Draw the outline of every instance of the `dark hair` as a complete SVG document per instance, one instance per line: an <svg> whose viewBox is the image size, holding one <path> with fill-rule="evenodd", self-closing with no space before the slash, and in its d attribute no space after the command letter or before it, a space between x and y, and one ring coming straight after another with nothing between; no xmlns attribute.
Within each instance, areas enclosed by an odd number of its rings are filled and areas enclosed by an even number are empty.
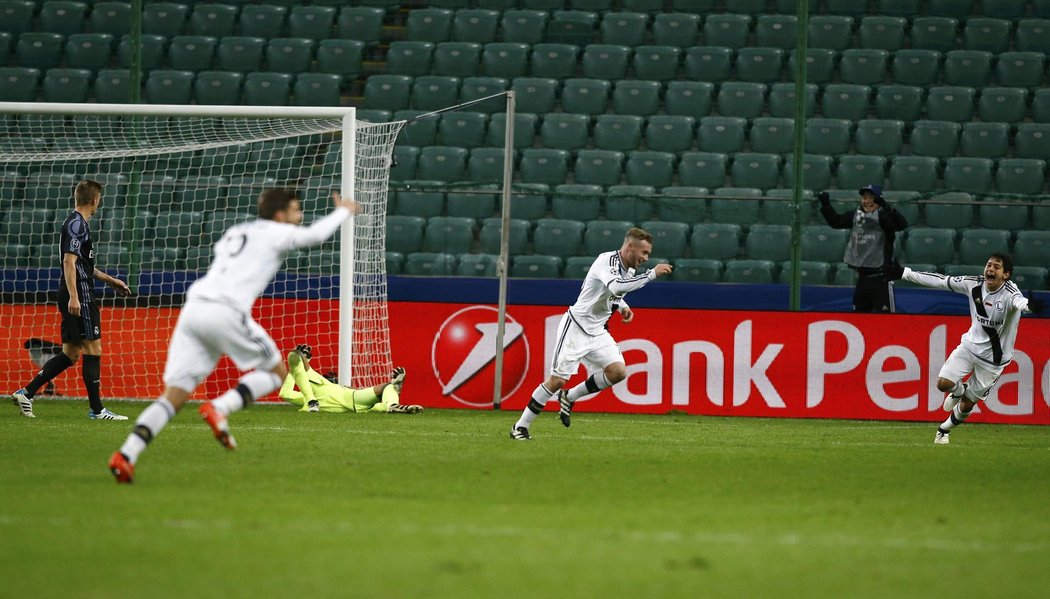
<svg viewBox="0 0 1050 599"><path fill-rule="evenodd" d="M96 198L101 197L102 185L96 181L88 179L83 179L76 186L74 192L75 206L87 205L94 201Z"/></svg>
<svg viewBox="0 0 1050 599"><path fill-rule="evenodd" d="M296 192L289 189L266 189L260 194L257 209L259 218L272 220L275 214L280 211L287 209L293 200L298 200Z"/></svg>
<svg viewBox="0 0 1050 599"><path fill-rule="evenodd" d="M625 241L630 239L652 243L653 239L652 235L643 229L636 227L632 227L627 232L625 236Z"/></svg>
<svg viewBox="0 0 1050 599"><path fill-rule="evenodd" d="M989 260L993 259L997 259L1001 262L1003 269L1004 273L1012 273L1013 268L1013 264L1012 257L1007 254L997 252L990 255Z"/></svg>

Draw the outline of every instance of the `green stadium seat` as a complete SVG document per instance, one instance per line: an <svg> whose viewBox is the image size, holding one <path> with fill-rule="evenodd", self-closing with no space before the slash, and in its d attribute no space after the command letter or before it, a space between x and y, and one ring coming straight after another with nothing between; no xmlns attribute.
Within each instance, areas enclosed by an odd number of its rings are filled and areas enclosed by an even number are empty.
<svg viewBox="0 0 1050 599"><path fill-rule="evenodd" d="M587 222L598 220L601 208L601 200L604 190L601 186L595 185L573 184L561 184L554 187L551 199L551 211L554 218Z"/></svg>
<svg viewBox="0 0 1050 599"><path fill-rule="evenodd" d="M477 8L479 9L461 9L456 11L452 25L452 39L456 41L486 44L496 41L500 15L499 11Z"/></svg>
<svg viewBox="0 0 1050 599"><path fill-rule="evenodd" d="M869 16L863 18L858 29L858 36L861 48L870 49L878 49L888 51L900 50L904 45L907 19L897 16Z"/></svg>
<svg viewBox="0 0 1050 599"><path fill-rule="evenodd" d="M64 36L56 33L28 32L20 34L15 47L15 60L19 67L32 68L44 70L57 67L61 64L64 44Z"/></svg>
<svg viewBox="0 0 1050 599"><path fill-rule="evenodd" d="M992 253L998 253L1009 254L1010 231L1004 230L980 229L963 230L959 243L958 259L961 264L984 264Z"/></svg>
<svg viewBox="0 0 1050 599"><path fill-rule="evenodd" d="M235 216L242 216L246 213L235 211L227 211L229 178L221 176L194 176L177 180L175 185L174 204L182 210L204 213L203 229L204 243L210 244L215 242L232 222ZM126 177L122 185L126 190L127 184ZM247 219L243 218L234 222Z"/></svg>
<svg viewBox="0 0 1050 599"><path fill-rule="evenodd" d="M838 155L847 153L851 143L853 126L852 121L845 119L815 118L807 121L805 135L806 150L816 154L829 155Z"/></svg>
<svg viewBox="0 0 1050 599"><path fill-rule="evenodd" d="M1048 269L1036 266L1015 266L1012 274L1011 279L1019 288L1027 290L1045 290L1050 289L1050 282L1048 282Z"/></svg>
<svg viewBox="0 0 1050 599"><path fill-rule="evenodd" d="M462 80L459 97L461 103L471 102L492 96L506 91L510 85L507 79L492 77L469 77ZM488 113L498 112L506 109L506 97L497 97L469 106L471 110Z"/></svg>
<svg viewBox="0 0 1050 599"><path fill-rule="evenodd" d="M1031 109L1033 120L1038 123L1050 123L1050 88L1036 90L1033 97Z"/></svg>
<svg viewBox="0 0 1050 599"><path fill-rule="evenodd" d="M746 47L752 18L748 15L724 13L722 14L712 14L707 16L703 24L704 42L710 45L737 49Z"/></svg>
<svg viewBox="0 0 1050 599"><path fill-rule="evenodd" d="M629 221L598 220L588 222L584 234L582 250L584 255L595 256L600 253L618 249L622 245L625 234L634 224Z"/></svg>
<svg viewBox="0 0 1050 599"><path fill-rule="evenodd" d="M139 267L141 271L169 271L182 270L184 266L182 257L186 248L170 247L144 246L141 252L141 259Z"/></svg>
<svg viewBox="0 0 1050 599"><path fill-rule="evenodd" d="M849 237L849 229L835 229L826 225L815 224L804 226L800 235L801 256L802 260L811 261L834 262L840 262L843 258Z"/></svg>
<svg viewBox="0 0 1050 599"><path fill-rule="evenodd" d="M423 235L427 222L423 217L391 215L386 217L386 250L407 254L419 251L422 246Z"/></svg>
<svg viewBox="0 0 1050 599"><path fill-rule="evenodd" d="M195 74L190 71L166 70L155 70L150 72L145 84L145 100L150 103L157 104L188 104L192 101L193 85Z"/></svg>
<svg viewBox="0 0 1050 599"><path fill-rule="evenodd" d="M940 193L930 198L931 202L926 204L924 208L925 220L928 225L952 229L964 229L972 226L974 221L974 212L972 204L974 198L972 194L961 192Z"/></svg>
<svg viewBox="0 0 1050 599"><path fill-rule="evenodd" d="M595 116L606 113L612 83L606 80L596 79L569 79L565 81L561 96L561 104L565 112Z"/></svg>
<svg viewBox="0 0 1050 599"><path fill-rule="evenodd" d="M850 190L858 189L869 184L883 185L885 180L886 160L883 156L867 155L848 155L840 158L836 171L836 178L839 189Z"/></svg>
<svg viewBox="0 0 1050 599"><path fill-rule="evenodd" d="M478 74L482 45L471 42L445 42L437 44L433 54L433 74L460 77L471 77Z"/></svg>
<svg viewBox="0 0 1050 599"><path fill-rule="evenodd" d="M863 85L831 84L826 87L821 104L822 115L826 118L832 118L845 119L853 121L861 121L867 118L870 106L871 88Z"/></svg>
<svg viewBox="0 0 1050 599"><path fill-rule="evenodd" d="M342 39L352 39L362 41L369 47L377 45L382 38L383 22L386 13L382 8L366 6L342 6L336 21L337 36Z"/></svg>
<svg viewBox="0 0 1050 599"><path fill-rule="evenodd" d="M1019 230L1029 226L1029 210L1027 205L1017 205L1011 201L997 198L995 199L987 198L978 207L978 225L986 229Z"/></svg>
<svg viewBox="0 0 1050 599"><path fill-rule="evenodd" d="M418 41L436 43L447 41L451 39L451 30L454 14L452 10L430 7L432 8L417 8L409 12L405 22L407 39L411 41Z"/></svg>
<svg viewBox="0 0 1050 599"><path fill-rule="evenodd" d="M295 74L309 72L313 58L314 40L306 38L277 38L269 41L265 51L267 70L278 72Z"/></svg>
<svg viewBox="0 0 1050 599"><path fill-rule="evenodd" d="M943 68L943 77L945 85L981 88L987 85L989 81L993 56L990 52L974 50L956 50L947 52Z"/></svg>
<svg viewBox="0 0 1050 599"><path fill-rule="evenodd" d="M922 0L876 0L876 12L897 17L910 17L917 14L921 11Z"/></svg>
<svg viewBox="0 0 1050 599"><path fill-rule="evenodd" d="M547 26L546 39L548 43L566 44L582 46L591 42L598 23L598 14L590 11L568 10L560 10L552 12L552 17Z"/></svg>
<svg viewBox="0 0 1050 599"><path fill-rule="evenodd" d="M698 130L699 144L699 149L706 152L733 153L743 150L747 120L737 117L718 116L701 118Z"/></svg>
<svg viewBox="0 0 1050 599"><path fill-rule="evenodd" d="M714 191L715 198L710 201L710 214L713 221L725 223L738 223L746 226L758 222L760 213L761 199L763 194L761 189L755 188L723 187Z"/></svg>
<svg viewBox="0 0 1050 599"><path fill-rule="evenodd" d="M1019 158L1032 158L1050 161L1050 124L1042 123L1022 123L1018 125L1015 140L1015 155Z"/></svg>
<svg viewBox="0 0 1050 599"><path fill-rule="evenodd" d="M983 158L999 158L1006 155L1009 145L1010 126L1005 123L983 122L972 122L963 125L960 141L960 149L963 156Z"/></svg>
<svg viewBox="0 0 1050 599"><path fill-rule="evenodd" d="M721 281L722 262L720 260L697 258L681 258L674 261L674 269L670 278L674 281L710 283L716 283Z"/></svg>
<svg viewBox="0 0 1050 599"><path fill-rule="evenodd" d="M10 212L0 224L0 234L4 237L7 244L27 246L39 250L46 240L51 240L55 235L55 230L60 223L55 218L68 212L68 208L61 210L57 215L53 209L33 208L24 208L20 210ZM69 190L67 188L66 193L68 197Z"/></svg>
<svg viewBox="0 0 1050 599"><path fill-rule="evenodd" d="M160 35L169 38L183 34L189 12L189 5L162 2L143 5L142 12L142 34Z"/></svg>
<svg viewBox="0 0 1050 599"><path fill-rule="evenodd" d="M1012 25L1008 20L979 17L975 17L967 20L963 28L962 37L964 49L988 52L995 54L1009 51Z"/></svg>
<svg viewBox="0 0 1050 599"><path fill-rule="evenodd" d="M903 142L904 122L897 120L884 120L868 119L858 123L854 138L856 148L858 152L863 154L888 156L900 153Z"/></svg>
<svg viewBox="0 0 1050 599"><path fill-rule="evenodd" d="M504 165L504 152L503 148L484 147L471 150L470 157L468 161L468 175L470 180L475 183L498 183L502 185ZM512 159L512 165L517 165L517 153L513 152Z"/></svg>
<svg viewBox="0 0 1050 599"><path fill-rule="evenodd" d="M1017 50L1023 52L1040 52L1045 55L1050 53L1050 19L1021 19L1018 23L1014 38Z"/></svg>
<svg viewBox="0 0 1050 599"><path fill-rule="evenodd" d="M515 43L489 43L484 46L481 59L482 72L489 77L497 77L509 79L525 76L528 71L528 63L530 48L527 44Z"/></svg>
<svg viewBox="0 0 1050 599"><path fill-rule="evenodd" d="M796 111L796 96L794 83L774 83L770 88L768 103L769 116L781 118L794 118ZM806 87L806 103L805 110L807 118L813 117L816 111L818 85L810 83Z"/></svg>
<svg viewBox="0 0 1050 599"><path fill-rule="evenodd" d="M609 12L603 17L599 28L602 44L618 45L632 47L642 45L646 35L649 18L647 14L636 12Z"/></svg>
<svg viewBox="0 0 1050 599"><path fill-rule="evenodd" d="M662 189L660 196L655 199L657 217L666 222L677 222L689 224L700 222L706 217L707 211L706 201L703 197L709 193L707 189L702 187L676 186L669 186Z"/></svg>
<svg viewBox="0 0 1050 599"><path fill-rule="evenodd" d="M534 148L528 148L523 151L519 169L522 181L526 183L541 183L549 185L558 185L564 183L566 179L570 154L567 150Z"/></svg>
<svg viewBox="0 0 1050 599"><path fill-rule="evenodd" d="M541 255L528 255L524 256L516 256L513 258L509 276L516 278L532 278L551 279L560 277L562 266L562 261L561 257Z"/></svg>
<svg viewBox="0 0 1050 599"><path fill-rule="evenodd" d="M180 211L165 212L161 211L156 217L154 230L156 235L153 239L155 246L167 248L183 248L200 245L203 232L204 213L200 212Z"/></svg>
<svg viewBox="0 0 1050 599"><path fill-rule="evenodd" d="M348 82L358 77L362 71L362 64L365 47L364 41L344 39L326 39L319 42L316 53L316 65L317 71L322 73L338 75Z"/></svg>
<svg viewBox="0 0 1050 599"><path fill-rule="evenodd" d="M141 64L144 71L161 68L166 52L167 39L159 35L143 35L141 39ZM117 52L120 68L130 68L132 50L130 36L124 35L119 42Z"/></svg>
<svg viewBox="0 0 1050 599"><path fill-rule="evenodd" d="M944 264L954 262L955 252L955 230L948 228L929 228L915 227L909 229L904 244L904 249L906 256L906 263Z"/></svg>
<svg viewBox="0 0 1050 599"><path fill-rule="evenodd" d="M216 68L220 70L233 71L244 73L261 70L263 55L266 43L264 39L256 37L227 37L220 40L216 52Z"/></svg>
<svg viewBox="0 0 1050 599"><path fill-rule="evenodd" d="M11 52L11 45L12 35L8 32L0 31L0 65L5 65L9 63Z"/></svg>
<svg viewBox="0 0 1050 599"><path fill-rule="evenodd" d="M491 193L484 193L479 190L451 191L446 194L447 212L448 216L469 218L479 221L493 216L500 187L493 184Z"/></svg>
<svg viewBox="0 0 1050 599"><path fill-rule="evenodd" d="M537 114L516 111L515 115L513 147L517 149L533 147L537 128ZM506 113L494 113L491 118L486 141L488 146L503 147L505 142L506 122Z"/></svg>
<svg viewBox="0 0 1050 599"><path fill-rule="evenodd" d="M628 151L638 148L641 142L644 120L641 116L625 115L600 115L596 119L593 131L594 144L598 148L604 150Z"/></svg>
<svg viewBox="0 0 1050 599"><path fill-rule="evenodd" d="M89 69L93 72L108 67L111 63L112 58L113 36L108 34L88 33L90 34L79 33L68 36L64 52L66 66L70 68Z"/></svg>
<svg viewBox="0 0 1050 599"><path fill-rule="evenodd" d="M932 120L962 123L971 120L973 114L976 91L971 87L959 87L942 86L930 88L926 103L927 117Z"/></svg>
<svg viewBox="0 0 1050 599"><path fill-rule="evenodd" d="M505 42L536 44L543 42L546 32L547 23L549 16L545 11L527 10L508 10L504 11L500 20L500 30Z"/></svg>
<svg viewBox="0 0 1050 599"><path fill-rule="evenodd" d="M685 186L703 188L717 188L726 185L728 158L725 153L703 152L687 152L681 155L679 166L679 180L681 185Z"/></svg>
<svg viewBox="0 0 1050 599"><path fill-rule="evenodd" d="M1019 231L1016 235L1013 256L1016 264L1027 266L1044 267L1050 263L1050 231Z"/></svg>
<svg viewBox="0 0 1050 599"><path fill-rule="evenodd" d="M648 118L645 133L646 144L647 148L654 151L679 153L690 150L693 145L695 126L695 119L689 116L667 115L655 115Z"/></svg>
<svg viewBox="0 0 1050 599"><path fill-rule="evenodd" d="M694 81L711 82L721 82L729 79L732 65L732 49L726 47L712 46L694 46L686 49L684 63L684 71L687 78Z"/></svg>
<svg viewBox="0 0 1050 599"><path fill-rule="evenodd" d="M730 171L732 184L737 187L750 187L765 190L779 186L781 159L778 154L769 154L741 152L734 155Z"/></svg>
<svg viewBox="0 0 1050 599"><path fill-rule="evenodd" d="M653 151L634 151L629 153L625 169L626 180L629 185L636 185L658 187L665 187L671 185L674 174L676 158L675 154L669 152Z"/></svg>
<svg viewBox="0 0 1050 599"><path fill-rule="evenodd" d="M1025 119L1027 111L1027 102L1028 92L1023 88L997 87L995 88L985 88L982 92L978 104L978 109L981 120L987 122L1016 123Z"/></svg>
<svg viewBox="0 0 1050 599"><path fill-rule="evenodd" d="M302 73L297 76L293 90L294 96L294 104L298 106L341 106L341 101L340 89L343 78L339 75L320 73Z"/></svg>
<svg viewBox="0 0 1050 599"><path fill-rule="evenodd" d="M467 149L459 147L435 146L421 148L417 170L417 175L421 180L432 181L455 182L466 180L466 165L469 154Z"/></svg>
<svg viewBox="0 0 1050 599"><path fill-rule="evenodd" d="M866 49L849 49L842 52L839 68L841 78L844 83L859 85L881 85L885 80L889 54L886 50Z"/></svg>
<svg viewBox="0 0 1050 599"><path fill-rule="evenodd" d="M745 240L745 248L746 254L749 259L774 261L778 262L791 259L791 227L787 225L756 224L751 226Z"/></svg>
<svg viewBox="0 0 1050 599"><path fill-rule="evenodd" d="M635 46L631 63L635 77L645 80L666 82L676 79L678 75L679 63L681 52L679 48L672 46L651 46Z"/></svg>
<svg viewBox="0 0 1050 599"><path fill-rule="evenodd" d="M984 15L988 17L1003 19L1007 19L1015 21L1025 16L1029 0L985 0L982 4L982 10Z"/></svg>
<svg viewBox="0 0 1050 599"><path fill-rule="evenodd" d="M852 33L853 20L850 16L832 15L822 15L809 18L808 30L809 46L815 48L824 48L838 51L842 51L852 47Z"/></svg>
<svg viewBox="0 0 1050 599"><path fill-rule="evenodd" d="M778 48L785 50L793 50L796 46L797 16L783 14L765 14L758 16L755 29L756 43L758 47Z"/></svg>
<svg viewBox="0 0 1050 599"><path fill-rule="evenodd" d="M944 16L924 16L913 18L910 36L910 40L912 49L931 50L944 53L953 50L957 47L958 27L958 19Z"/></svg>
<svg viewBox="0 0 1050 599"><path fill-rule="evenodd" d="M766 191L765 197L760 208L760 221L765 224L790 225L794 222L795 209L793 205L794 193L793 189L771 189ZM811 191L803 190L803 203L800 207L799 215L802 223L806 224L813 220L812 206L813 198ZM830 169L827 177L830 181ZM830 157L823 157L828 159L830 163Z"/></svg>
<svg viewBox="0 0 1050 599"><path fill-rule="evenodd" d="M605 186L617 185L621 182L624 157L622 152L607 150L581 150L578 154L574 169L574 179L576 183L600 185Z"/></svg>
<svg viewBox="0 0 1050 599"><path fill-rule="evenodd" d="M1003 86L1035 88L1040 87L1043 81L1043 74L1046 61L1043 52L1006 52L999 55L996 65L996 72L998 83Z"/></svg>
<svg viewBox="0 0 1050 599"><path fill-rule="evenodd" d="M931 14L937 14L963 20L968 18L974 14L974 0L930 0L929 10Z"/></svg>
<svg viewBox="0 0 1050 599"><path fill-rule="evenodd" d="M660 103L661 84L656 81L632 80L620 80L615 83L612 95L612 106L615 113L622 115L647 116L657 113Z"/></svg>
<svg viewBox="0 0 1050 599"><path fill-rule="evenodd" d="M690 231L690 225L680 222L645 221L641 223L641 227L653 236L653 247L662 257L673 260L683 257L688 246L688 239Z"/></svg>
<svg viewBox="0 0 1050 599"><path fill-rule="evenodd" d="M403 110L409 107L413 79L407 76L397 75L372 75L366 81L364 93L364 108L371 109Z"/></svg>
<svg viewBox="0 0 1050 599"><path fill-rule="evenodd" d="M18 36L23 33L33 31L33 19L36 8L36 3L28 0L9 0L0 5L0 23L2 23L2 30L10 33L14 36Z"/></svg>
<svg viewBox="0 0 1050 599"><path fill-rule="evenodd" d="M699 15L678 12L666 13L661 12L654 17L652 28L653 39L656 44L684 48L695 46L699 29L700 19Z"/></svg>
<svg viewBox="0 0 1050 599"><path fill-rule="evenodd" d="M517 78L512 82L511 89L515 92L516 100L516 107L518 111L537 114L545 114L553 111L557 96L558 84L557 80L549 78Z"/></svg>
<svg viewBox="0 0 1050 599"><path fill-rule="evenodd" d="M545 117L540 128L541 144L547 148L574 151L586 147L588 138L590 123L589 119L586 115L569 113L552 113Z"/></svg>
<svg viewBox="0 0 1050 599"><path fill-rule="evenodd" d="M834 161L832 157L824 154L805 154L803 160L803 188L809 190L823 190L830 187ZM795 181L794 172L794 156L788 154L783 171L785 184L786 187L793 187ZM777 190L769 190L768 195Z"/></svg>
<svg viewBox="0 0 1050 599"><path fill-rule="evenodd" d="M242 92L242 102L247 105L260 105L283 106L288 105L293 79L292 75L285 73L252 72L247 74Z"/></svg>
<svg viewBox="0 0 1050 599"><path fill-rule="evenodd" d="M752 151L761 153L786 154L794 151L794 121L790 119L762 117L752 120L749 136L749 140Z"/></svg>
<svg viewBox="0 0 1050 599"><path fill-rule="evenodd" d="M439 116L429 116L425 118L417 118L431 113L420 110L398 110L392 114L394 120L405 120L406 124L397 138L396 144L423 147L437 144L437 129L439 120Z"/></svg>
<svg viewBox="0 0 1050 599"><path fill-rule="evenodd" d="M413 76L426 75L430 73L434 46L433 42L417 41L396 41L391 43L387 55L387 70L389 74Z"/></svg>
<svg viewBox="0 0 1050 599"><path fill-rule="evenodd" d="M78 180L77 176L71 173L42 171L38 173L30 174L26 180L25 195L26 204L40 209L68 211L72 209L72 191Z"/></svg>
<svg viewBox="0 0 1050 599"><path fill-rule="evenodd" d="M217 38L227 36L232 36L237 23L238 7L226 4L199 4L194 6L192 14L190 15L188 31L190 35L201 36L208 36Z"/></svg>
<svg viewBox="0 0 1050 599"><path fill-rule="evenodd" d="M268 39L279 37L283 31L286 16L288 11L288 7L271 4L247 4L242 9L238 21L238 27L241 36Z"/></svg>
<svg viewBox="0 0 1050 599"><path fill-rule="evenodd" d="M823 85L832 82L835 73L837 54L834 50L815 48L809 48L806 53L807 83ZM788 66L788 79L794 80L794 72L797 67L797 52L793 51L789 53Z"/></svg>
<svg viewBox="0 0 1050 599"><path fill-rule="evenodd" d="M457 111L443 114L438 127L439 141L441 145L472 148L484 145L486 136L489 116L485 113L477 112Z"/></svg>
<svg viewBox="0 0 1050 599"><path fill-rule="evenodd" d="M877 118L897 120L908 122L919 120L922 112L924 95L923 88L915 86L893 85L886 85L879 87L875 101L875 111Z"/></svg>
<svg viewBox="0 0 1050 599"><path fill-rule="evenodd" d="M461 217L448 217L436 216L429 219L424 232L423 249L428 252L439 252L448 254L469 253L474 237L474 219Z"/></svg>
<svg viewBox="0 0 1050 599"><path fill-rule="evenodd" d="M934 190L938 187L939 171L939 162L937 158L926 156L896 156L892 159L889 174L889 186L896 190L907 190L921 192L929 192Z"/></svg>
<svg viewBox="0 0 1050 599"><path fill-rule="evenodd" d="M479 239L481 251L493 255L499 255L501 242L502 219L498 218L487 218L483 222L479 235ZM530 221L523 219L511 219L509 225L509 255L522 255L526 250L530 225Z"/></svg>
<svg viewBox="0 0 1050 599"><path fill-rule="evenodd" d="M581 249L585 224L579 221L556 219L540 219L537 223L532 237L534 250L539 253L551 256L565 257L578 255Z"/></svg>
<svg viewBox="0 0 1050 599"><path fill-rule="evenodd" d="M193 71L210 70L212 66L217 41L215 37L195 36L177 36L171 39L168 49L168 58L171 68L175 70Z"/></svg>
<svg viewBox="0 0 1050 599"><path fill-rule="evenodd" d="M532 76L539 78L562 79L575 77L577 73L577 65L579 49L576 45L545 43L533 45L530 60Z"/></svg>
<svg viewBox="0 0 1050 599"><path fill-rule="evenodd" d="M723 223L704 223L694 225L690 239L690 245L693 255L718 260L734 259L740 252L741 227L737 224Z"/></svg>
<svg viewBox="0 0 1050 599"><path fill-rule="evenodd" d="M1041 194L1046 183L1046 161L1037 159L1012 158L998 160L995 178L997 190L1001 193L1024 195L1037 195Z"/></svg>
<svg viewBox="0 0 1050 599"><path fill-rule="evenodd" d="M617 80L625 77L631 54L631 49L626 46L621 46L601 44L592 44L585 47L580 61L583 76L587 78ZM559 76L563 77L571 77L576 75L574 71ZM534 73L535 71L535 53L534 55Z"/></svg>
<svg viewBox="0 0 1050 599"><path fill-rule="evenodd" d="M432 75L425 75L414 78L412 89L411 104L413 109L429 111L442 109L456 104L459 94L460 78Z"/></svg>
<svg viewBox="0 0 1050 599"><path fill-rule="evenodd" d="M911 152L916 155L933 157L942 159L951 157L956 154L961 127L958 123L943 121L920 120L915 122L910 137Z"/></svg>
<svg viewBox="0 0 1050 599"><path fill-rule="evenodd" d="M456 257L450 253L428 252L417 252L406 255L402 273L407 275L418 276L450 276L456 274Z"/></svg>
<svg viewBox="0 0 1050 599"><path fill-rule="evenodd" d="M913 226L919 222L920 208L917 202L924 194L915 191L903 190L885 191L883 194L887 201L903 215L909 225Z"/></svg>
<svg viewBox="0 0 1050 599"><path fill-rule="evenodd" d="M711 106L714 87L712 83L696 81L669 81L666 87L664 102L666 112L670 115L688 116L698 120L709 115ZM1050 101L1048 101L1048 115L1050 115Z"/></svg>
<svg viewBox="0 0 1050 599"><path fill-rule="evenodd" d="M775 263L767 260L747 260L726 260L723 275L723 282L730 283L761 284L770 284L774 282Z"/></svg>
<svg viewBox="0 0 1050 599"><path fill-rule="evenodd" d="M384 255L386 274L391 275L396 275L403 274L403 266L405 258L403 254L399 252L385 251Z"/></svg>
<svg viewBox="0 0 1050 599"><path fill-rule="evenodd" d="M781 80L784 58L784 51L778 48L749 47L751 48L741 48L737 53L735 64L737 76L740 81L762 83L775 83Z"/></svg>
<svg viewBox="0 0 1050 599"><path fill-rule="evenodd" d="M335 23L336 11L335 7L312 5L313 6L293 5L288 14L287 28L289 38L306 38L314 40L324 39L330 37Z"/></svg>
<svg viewBox="0 0 1050 599"><path fill-rule="evenodd" d="M800 269L800 281L802 285L825 285L829 284L831 270L831 266L826 262L802 261L799 263ZM793 272L792 261L781 261L777 282L781 284L791 284Z"/></svg>
<svg viewBox="0 0 1050 599"><path fill-rule="evenodd" d="M45 102L83 103L87 101L93 77L91 71L84 69L49 69L45 75L42 85L43 98Z"/></svg>
<svg viewBox="0 0 1050 599"><path fill-rule="evenodd" d="M497 264L499 257L491 254L468 254L464 253L457 256L458 262L454 274L458 276L477 277L493 277L497 276Z"/></svg>
<svg viewBox="0 0 1050 599"><path fill-rule="evenodd" d="M595 260L592 257L580 256L574 256L566 259L564 271L561 278L583 280Z"/></svg>

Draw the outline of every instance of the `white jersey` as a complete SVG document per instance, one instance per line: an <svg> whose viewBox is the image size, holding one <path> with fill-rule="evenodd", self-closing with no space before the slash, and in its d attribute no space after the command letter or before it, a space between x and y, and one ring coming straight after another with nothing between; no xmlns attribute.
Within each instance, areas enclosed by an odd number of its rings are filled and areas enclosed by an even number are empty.
<svg viewBox="0 0 1050 599"><path fill-rule="evenodd" d="M276 222L268 219L259 219L235 225L227 230L213 248L214 257L206 274L191 285L187 293L187 300L200 299L224 303L249 314L255 301L271 282L283 263L286 253L294 249L319 245L332 236L351 213L348 209L340 207L308 227Z"/></svg>
<svg viewBox="0 0 1050 599"><path fill-rule="evenodd" d="M623 298L626 293L640 288L655 279L656 273L652 270L642 275L636 275L634 269L626 267L622 264L618 250L599 254L591 266L584 280L577 301L568 309L569 316L588 335L596 336L604 332L606 324L614 311L627 305Z"/></svg>
<svg viewBox="0 0 1050 599"><path fill-rule="evenodd" d="M996 292L986 290L984 276L948 276L937 273L917 272L905 267L902 279L925 286L950 290L968 297L973 326L961 338L961 345L975 356L993 365L1003 365L1011 362L1021 312L1028 310L1028 301L1011 281L1006 281Z"/></svg>

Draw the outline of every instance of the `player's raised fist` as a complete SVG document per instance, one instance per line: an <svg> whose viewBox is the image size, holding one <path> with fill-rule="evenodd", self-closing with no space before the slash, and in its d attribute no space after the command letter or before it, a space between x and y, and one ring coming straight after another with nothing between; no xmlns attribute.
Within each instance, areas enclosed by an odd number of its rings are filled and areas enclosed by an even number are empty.
<svg viewBox="0 0 1050 599"><path fill-rule="evenodd" d="M657 264L652 270L656 273L656 276L669 275L673 269L671 265L666 263Z"/></svg>
<svg viewBox="0 0 1050 599"><path fill-rule="evenodd" d="M332 197L333 199L333 204L335 208L343 207L348 209L354 214L359 213L360 209L359 205L353 199L343 199L338 191L333 191Z"/></svg>

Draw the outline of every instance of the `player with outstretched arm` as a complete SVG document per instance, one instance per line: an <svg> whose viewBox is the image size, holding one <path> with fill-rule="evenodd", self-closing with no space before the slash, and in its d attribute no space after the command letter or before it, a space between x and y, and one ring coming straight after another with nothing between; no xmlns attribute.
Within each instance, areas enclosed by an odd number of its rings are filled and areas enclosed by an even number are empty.
<svg viewBox="0 0 1050 599"><path fill-rule="evenodd" d="M537 386L521 416L510 431L510 438L517 440L531 440L530 426L549 400L557 394L560 408L559 416L564 427L570 426L572 409L578 398L596 393L625 379L627 372L623 356L607 328L608 321L614 312L620 312L624 323L630 323L635 315L623 298L627 293L639 289L657 277L672 272L669 264L659 264L640 276L634 271L647 261L652 250L652 235L640 228L630 228L620 249L599 254L586 275L576 302L570 307L559 323L550 376L545 382ZM582 361L592 374L585 381L568 390L563 387L577 371Z"/></svg>
<svg viewBox="0 0 1050 599"><path fill-rule="evenodd" d="M300 411L313 412L352 413L375 412L394 414L415 414L423 411L423 406L399 403L406 372L404 367L394 367L389 382L362 389L355 389L335 383L313 369L310 364L313 354L312 348L307 344L300 344L286 357L289 371L279 392L279 397L286 402L301 407Z"/></svg>
<svg viewBox="0 0 1050 599"><path fill-rule="evenodd" d="M946 393L942 408L951 414L939 427L934 438L934 444L948 444L951 431L969 417L978 402L984 400L1011 361L1020 318L1022 312L1041 313L1046 309L1042 300L1025 297L1010 279L1013 269L1011 256L994 252L986 262L982 276L948 276L938 273L916 272L895 262L882 267L886 278L892 280L903 279L923 286L950 290L968 297L972 326L962 335L960 343L949 356L938 373L937 389Z"/></svg>
<svg viewBox="0 0 1050 599"><path fill-rule="evenodd" d="M273 279L289 251L319 245L331 237L358 208L356 203L333 193L334 210L308 227L300 227L303 215L296 192L283 189L266 189L258 198L258 219L230 227L213 247L214 257L207 273L190 286L170 341L164 375L164 394L141 413L133 430L119 450L111 456L108 467L119 483L132 483L134 475L134 464L147 446L185 404L194 390L214 369L220 356L226 354L244 374L235 387L199 408L200 415L209 425L220 444L231 450L237 447L228 427L227 417L280 387L288 372L274 341L251 316L251 307Z"/></svg>

